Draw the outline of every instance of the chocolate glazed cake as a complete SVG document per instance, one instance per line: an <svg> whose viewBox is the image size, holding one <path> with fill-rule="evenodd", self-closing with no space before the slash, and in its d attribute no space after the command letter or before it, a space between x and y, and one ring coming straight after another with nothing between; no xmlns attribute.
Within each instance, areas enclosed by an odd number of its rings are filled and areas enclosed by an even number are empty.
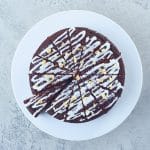
<svg viewBox="0 0 150 150"><path fill-rule="evenodd" d="M108 112L114 105L117 101L121 95L123 88L125 76L124 66L122 58L120 53L113 43L109 41L106 37L96 32L86 28L76 27L72 28L67 28L59 31L48 37L40 46L33 56L32 61L30 65L29 78L31 88L33 96L23 101L32 115L36 117L42 112L46 112L57 119L65 121L65 122L78 123L89 121L98 117Z"/></svg>

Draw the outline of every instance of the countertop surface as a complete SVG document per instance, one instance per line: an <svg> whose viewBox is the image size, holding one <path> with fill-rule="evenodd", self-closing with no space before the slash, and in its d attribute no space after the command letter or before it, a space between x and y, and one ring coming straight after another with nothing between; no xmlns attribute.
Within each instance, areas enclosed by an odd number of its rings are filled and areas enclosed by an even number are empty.
<svg viewBox="0 0 150 150"><path fill-rule="evenodd" d="M149 80L150 74L150 6L150 0L0 0L0 150L72 150L150 150L150 93L150 84ZM44 133L32 125L25 117L16 103L11 87L10 72L12 59L17 46L24 34L36 23L43 18L59 11L68 10L71 9L81 9L94 11L110 18L115 21L123 27L131 37L135 43L139 51L141 58L143 67L144 79L142 92L138 103L129 117L117 128L111 132L101 137L87 141L77 142L61 140Z"/></svg>

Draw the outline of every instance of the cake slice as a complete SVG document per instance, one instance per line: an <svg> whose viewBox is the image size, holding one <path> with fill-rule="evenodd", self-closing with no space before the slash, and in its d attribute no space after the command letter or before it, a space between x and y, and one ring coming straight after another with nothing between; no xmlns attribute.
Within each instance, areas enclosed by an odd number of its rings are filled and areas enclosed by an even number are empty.
<svg viewBox="0 0 150 150"><path fill-rule="evenodd" d="M37 117L40 113L45 111L47 107L49 107L54 99L58 96L65 87L71 82L71 78L67 80L58 84L58 85L53 86L53 88L47 88L47 89L42 91L36 95L34 95L31 97L25 100L24 99L24 103L30 113L35 117Z"/></svg>

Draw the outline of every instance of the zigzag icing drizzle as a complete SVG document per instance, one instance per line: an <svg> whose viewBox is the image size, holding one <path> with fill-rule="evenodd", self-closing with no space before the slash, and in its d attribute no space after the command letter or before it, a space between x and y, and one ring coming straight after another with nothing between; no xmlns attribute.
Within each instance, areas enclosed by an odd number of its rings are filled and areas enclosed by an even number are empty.
<svg viewBox="0 0 150 150"><path fill-rule="evenodd" d="M111 42L101 35L88 29L84 28L74 28L65 29L58 32L45 40L33 57L30 67L30 83L32 91L36 95L25 101L27 109L30 107L29 111L34 110L33 116L37 116L40 112L45 111L54 117L67 122L84 122L95 118L107 112L116 102L120 96L123 88L124 80L124 68L121 56L118 51ZM39 98L42 103L38 104ZM37 95L38 93L43 93L39 95ZM52 97L53 94L53 99L48 97Z"/></svg>

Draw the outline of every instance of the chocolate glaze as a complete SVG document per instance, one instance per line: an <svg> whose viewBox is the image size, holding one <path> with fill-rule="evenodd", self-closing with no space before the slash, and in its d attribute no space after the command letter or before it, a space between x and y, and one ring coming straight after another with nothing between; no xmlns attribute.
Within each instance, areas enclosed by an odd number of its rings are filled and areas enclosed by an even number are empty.
<svg viewBox="0 0 150 150"><path fill-rule="evenodd" d="M114 105L117 101L121 95L123 88L125 77L124 63L121 57L121 54L115 45L103 35L89 29L80 27L73 28L67 28L59 31L50 36L43 42L35 53L32 59L30 66L29 77L30 85L32 92L34 96L24 101L27 108L34 116L38 116L42 112L44 111L48 113L52 116L63 121L73 123L77 123L89 121L94 119L108 112ZM38 105L39 101L41 106Z"/></svg>

